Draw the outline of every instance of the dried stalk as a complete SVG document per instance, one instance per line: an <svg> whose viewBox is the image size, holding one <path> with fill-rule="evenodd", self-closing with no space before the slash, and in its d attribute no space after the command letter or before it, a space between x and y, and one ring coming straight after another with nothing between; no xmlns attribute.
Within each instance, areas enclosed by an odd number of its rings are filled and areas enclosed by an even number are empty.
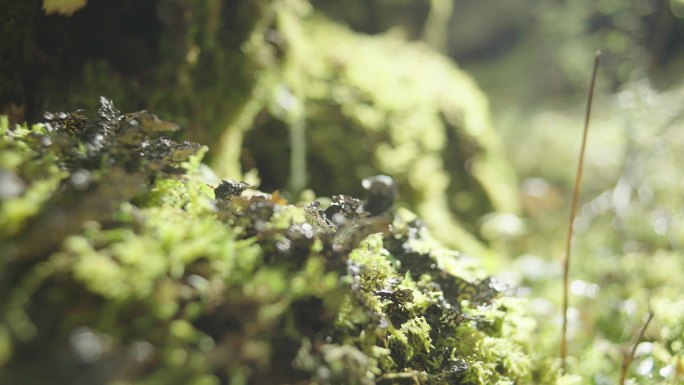
<svg viewBox="0 0 684 385"><path fill-rule="evenodd" d="M641 341L643 340L645 332L648 326L652 320L654 316L653 312L649 310L648 316L645 322L641 328L639 333L636 339L629 352L625 356L623 361L620 379L619 384L624 385L629 367L634 359L636 352L636 350Z"/></svg>
<svg viewBox="0 0 684 385"><path fill-rule="evenodd" d="M567 316L569 291L569 272L574 220L576 215L579 198L579 193L584 165L585 151L595 84L595 82L600 61L601 52L597 51L595 55L594 65L588 94L586 108L582 141L580 149L578 165L575 181L567 234L566 241L566 250L563 265L563 291L562 314L562 329L560 345L561 370L565 373L566 367L567 345Z"/></svg>

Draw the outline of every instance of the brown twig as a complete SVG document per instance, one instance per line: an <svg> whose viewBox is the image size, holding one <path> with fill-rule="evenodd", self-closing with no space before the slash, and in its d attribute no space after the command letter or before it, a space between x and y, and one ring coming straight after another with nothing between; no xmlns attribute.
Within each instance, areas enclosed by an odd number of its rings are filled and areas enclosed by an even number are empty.
<svg viewBox="0 0 684 385"><path fill-rule="evenodd" d="M564 373L566 369L567 341L567 320L568 300L569 274L571 247L573 232L573 226L576 215L579 198L579 193L584 165L584 157L592 105L595 82L600 61L601 52L597 51L595 55L594 65L588 94L586 108L582 141L580 149L578 165L575 181L567 234L566 241L566 248L565 257L563 263L563 290L562 313L562 329L560 345L561 369Z"/></svg>
<svg viewBox="0 0 684 385"><path fill-rule="evenodd" d="M636 350L641 341L643 340L645 332L648 326L654 317L654 313L650 310L649 311L648 316L630 350L628 354L626 354L623 361L620 379L619 384L624 385L629 367L634 359L636 352Z"/></svg>

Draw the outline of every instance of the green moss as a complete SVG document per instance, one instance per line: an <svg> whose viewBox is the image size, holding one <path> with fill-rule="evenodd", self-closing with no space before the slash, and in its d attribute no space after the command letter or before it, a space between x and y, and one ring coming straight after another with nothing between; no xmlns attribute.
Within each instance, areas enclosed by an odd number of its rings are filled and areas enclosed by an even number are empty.
<svg viewBox="0 0 684 385"><path fill-rule="evenodd" d="M26 126L10 130L7 116L1 116L0 121L0 173L2 173L2 198L0 202L0 239L12 236L24 225L27 219L36 214L44 203L57 187L59 183L67 174L56 166L57 157L51 153L44 154L41 150L37 138L32 137L30 130ZM33 132L44 133L44 127L35 127Z"/></svg>
<svg viewBox="0 0 684 385"><path fill-rule="evenodd" d="M518 211L514 175L500 156L500 144L490 124L486 99L471 79L446 59L422 45L406 42L394 36L368 36L352 32L308 11L302 1L302 9L279 6L276 28L283 57L270 67L271 77L260 93L266 100L261 117L244 135L245 151L224 151L214 164L220 172L228 172L241 159L244 168L257 167L264 189L290 189L293 179L308 178L308 186L324 196L340 192L360 194L358 180L376 174L388 174L399 183L403 202L423 216L442 241L475 254L487 254L474 235L479 231L471 224L490 211ZM231 130L223 137L224 149L235 145L236 135Z"/></svg>
<svg viewBox="0 0 684 385"><path fill-rule="evenodd" d="M335 196L324 210L318 203L291 205L277 194L221 189L217 192L204 181L210 178L196 146L168 142L148 136L147 113L121 115L103 98L98 118L90 119L79 114L55 114L45 125L4 131L4 145L15 150L19 160L4 156L1 168L13 163L13 169L39 169L45 166L31 151L46 151L57 159L53 164L62 180L58 188L47 191L27 223L18 225L18 238L2 236L0 247L15 256L2 261L0 279L3 290L0 315L0 359L4 362L0 383L63 382L165 384L207 383L266 384L302 381L321 384L357 384L418 382L428 384L529 383L533 372L554 373L538 367L527 344L528 321L517 302L502 297L499 289L472 261L440 246L410 212L389 207L371 214L363 210L371 201ZM62 231L46 236L50 248L31 246L32 233L53 222L59 209L71 214ZM84 169L94 176L81 200L68 199ZM140 184L123 198L105 193L129 178ZM132 127L144 127L138 142L130 143ZM64 139L58 147L42 148L42 142ZM170 156L158 148L160 142L170 146ZM106 210L88 202L98 196ZM153 127L174 127L161 121ZM11 199L22 199L28 188Z"/></svg>
<svg viewBox="0 0 684 385"><path fill-rule="evenodd" d="M16 84L7 84L0 98L3 109L16 102L29 120L37 120L44 109L88 108L98 95L107 94L127 109L151 108L188 128L182 135L213 147L207 160L222 178L246 179L268 191L279 190L295 201L303 189L312 188L318 195L361 194L357 180L376 174L389 174L400 184L403 204L424 217L439 239L470 254L493 256L482 243L477 222L489 212L518 212L515 175L501 157L497 134L492 130L486 100L473 81L447 59L423 44L409 43L390 33L373 36L355 33L317 14L307 0L220 1L184 2L165 0L153 4L127 0L119 6L92 1L70 17L48 16L37 7L23 9L28 24L15 32L20 50L6 49L14 58L9 73ZM398 2L426 17L430 6L413 2ZM35 87L24 85L22 79L37 79ZM124 23L134 26L124 31L116 27ZM107 50L92 49L95 40ZM48 61L52 67L29 64ZM383 2L368 7L390 8ZM28 53L24 46L38 46ZM75 47L58 51L53 47ZM24 95L16 89L30 90ZM46 53L38 59L35 52Z"/></svg>

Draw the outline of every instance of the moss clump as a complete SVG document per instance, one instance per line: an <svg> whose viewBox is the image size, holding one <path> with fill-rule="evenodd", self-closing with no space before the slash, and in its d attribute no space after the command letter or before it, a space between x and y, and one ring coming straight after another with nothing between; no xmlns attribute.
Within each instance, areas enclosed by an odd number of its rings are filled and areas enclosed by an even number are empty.
<svg viewBox="0 0 684 385"><path fill-rule="evenodd" d="M213 162L221 174L240 176L234 165L241 161L243 172L256 167L264 188L288 190L296 194L304 185L323 195L338 193L361 194L358 180L377 174L391 175L400 187L401 199L425 218L440 240L473 253L485 253L477 238L478 228L472 225L482 216L493 211L517 212L517 204L514 175L500 156L498 139L490 124L486 99L471 79L445 58L421 44L409 43L393 35L372 36L355 33L314 13L302 2L286 2L290 6L277 6L272 34L276 37L277 54L265 70L267 81L258 93L265 100L252 111L256 118L252 127L241 129L231 126L224 136L224 151ZM238 150L234 140L243 138L244 148Z"/></svg>
<svg viewBox="0 0 684 385"><path fill-rule="evenodd" d="M278 194L264 194L236 181L217 182L201 160L200 146L157 137L157 131L177 128L145 112L121 115L103 98L97 118L89 118L83 112L51 114L42 126L9 129L2 119L2 174L19 187L1 196L0 214L14 222L0 237L4 258L0 267L0 358L2 383L83 382L94 384L138 383L143 384L266 384L298 382L324 384L412 383L447 384L529 383L537 370L526 342L529 328L516 300L501 297L500 287L465 256L440 248L414 214L393 207L395 193L387 176L367 179L365 200L335 195L329 203L289 204ZM16 209L30 201L31 211ZM48 187L33 181L42 176ZM35 246L39 234L45 245Z"/></svg>

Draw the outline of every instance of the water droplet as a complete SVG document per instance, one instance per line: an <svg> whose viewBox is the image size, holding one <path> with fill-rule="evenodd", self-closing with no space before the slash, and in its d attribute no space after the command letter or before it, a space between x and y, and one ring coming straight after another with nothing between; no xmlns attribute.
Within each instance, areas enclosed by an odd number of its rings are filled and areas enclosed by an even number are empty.
<svg viewBox="0 0 684 385"><path fill-rule="evenodd" d="M102 354L102 344L98 336L89 329L84 327L80 327L73 330L69 338L72 348L76 356L82 361L88 363L92 363L99 360Z"/></svg>

